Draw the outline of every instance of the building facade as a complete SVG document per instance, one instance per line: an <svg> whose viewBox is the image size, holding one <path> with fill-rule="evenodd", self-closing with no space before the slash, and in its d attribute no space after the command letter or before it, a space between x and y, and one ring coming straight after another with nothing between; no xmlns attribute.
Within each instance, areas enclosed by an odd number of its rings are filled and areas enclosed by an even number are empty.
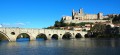
<svg viewBox="0 0 120 55"><path fill-rule="evenodd" d="M88 22L93 22L91 23L100 22L106 22L108 20L102 20L105 18L109 18L107 16L103 16L103 13L93 14L85 14L82 8L81 10L80 8L79 12L74 11L74 8L72 11L72 16L66 16L62 17L63 21L65 22L63 23L75 23Z"/></svg>

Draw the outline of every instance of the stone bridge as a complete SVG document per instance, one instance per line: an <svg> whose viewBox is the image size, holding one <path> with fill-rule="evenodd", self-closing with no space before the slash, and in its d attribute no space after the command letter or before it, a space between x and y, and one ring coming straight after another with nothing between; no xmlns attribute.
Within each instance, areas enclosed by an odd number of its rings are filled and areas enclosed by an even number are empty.
<svg viewBox="0 0 120 55"><path fill-rule="evenodd" d="M48 29L43 29L29 28L6 28L2 27L1 29L0 27L0 38L3 38L1 37L5 38L9 41L16 41L18 36L23 33L27 34L28 36L29 34L29 39L32 40L36 40L36 37L39 35L44 34L45 35L47 39L51 39L53 37L51 36L57 35L58 37L56 38L60 39L63 39L63 36L66 34L71 34L69 35L71 39L72 38L78 38L76 36L80 34L83 38L84 36L87 32L78 31L66 30L62 30Z"/></svg>

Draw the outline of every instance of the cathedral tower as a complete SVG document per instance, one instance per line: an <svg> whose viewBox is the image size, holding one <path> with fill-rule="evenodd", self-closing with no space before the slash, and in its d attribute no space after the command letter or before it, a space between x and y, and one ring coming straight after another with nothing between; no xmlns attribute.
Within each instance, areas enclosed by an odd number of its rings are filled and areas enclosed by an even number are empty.
<svg viewBox="0 0 120 55"><path fill-rule="evenodd" d="M83 14L83 9L82 7L79 11L80 14Z"/></svg>

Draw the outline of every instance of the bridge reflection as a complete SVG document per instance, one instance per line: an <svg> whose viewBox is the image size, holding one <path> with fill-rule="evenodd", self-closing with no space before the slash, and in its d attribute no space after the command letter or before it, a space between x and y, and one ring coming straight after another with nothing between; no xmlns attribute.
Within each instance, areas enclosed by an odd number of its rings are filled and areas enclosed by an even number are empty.
<svg viewBox="0 0 120 55"><path fill-rule="evenodd" d="M107 40L105 39L101 39L101 40L86 38L88 39L82 38L81 39L77 39L63 40L48 40L44 41L44 40L35 41L31 41L19 42L5 42L4 45L8 45L3 47L6 47L11 48L11 49L15 47L23 46L24 48L26 46L30 48L34 48L32 47L36 48L41 46L42 47L63 47L67 46L67 48L82 48L80 47L86 48L90 48L103 47L114 47L112 48L117 47L119 47L120 45L119 40L120 42L120 40L112 39ZM1 46L1 41L0 44Z"/></svg>

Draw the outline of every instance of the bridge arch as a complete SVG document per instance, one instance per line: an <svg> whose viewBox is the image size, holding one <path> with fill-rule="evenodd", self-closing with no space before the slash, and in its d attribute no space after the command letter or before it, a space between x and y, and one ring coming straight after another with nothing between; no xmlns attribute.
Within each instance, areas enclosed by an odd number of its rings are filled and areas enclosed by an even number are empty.
<svg viewBox="0 0 120 55"><path fill-rule="evenodd" d="M47 38L46 34L42 33L38 34L36 37L36 39L43 38L45 40L47 40Z"/></svg>
<svg viewBox="0 0 120 55"><path fill-rule="evenodd" d="M63 35L62 39L70 39L72 36L73 35L69 32L67 32Z"/></svg>
<svg viewBox="0 0 120 55"><path fill-rule="evenodd" d="M25 39L30 41L32 37L31 36L29 33L21 33L17 35L16 40L16 41L22 38L27 38Z"/></svg>
<svg viewBox="0 0 120 55"><path fill-rule="evenodd" d="M58 36L59 37L57 34L53 34L51 38L52 39L58 40Z"/></svg>
<svg viewBox="0 0 120 55"><path fill-rule="evenodd" d="M82 35L79 33L78 32L75 36L75 38L82 38Z"/></svg>
<svg viewBox="0 0 120 55"><path fill-rule="evenodd" d="M9 37L4 33L1 31L0 32L0 42L2 40L6 40L11 41Z"/></svg>

